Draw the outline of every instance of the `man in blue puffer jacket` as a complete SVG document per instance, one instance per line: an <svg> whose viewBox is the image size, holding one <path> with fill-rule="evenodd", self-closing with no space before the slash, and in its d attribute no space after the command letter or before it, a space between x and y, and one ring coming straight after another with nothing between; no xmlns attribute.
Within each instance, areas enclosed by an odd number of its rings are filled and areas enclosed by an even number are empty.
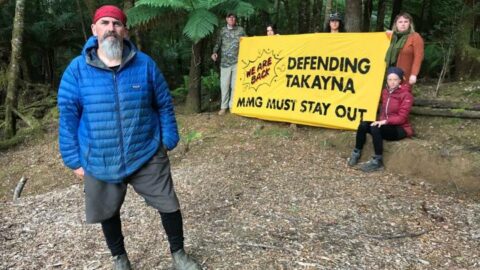
<svg viewBox="0 0 480 270"><path fill-rule="evenodd" d="M178 144L179 138L172 101L166 81L154 61L145 54L137 50L133 44L126 39L126 16L118 7L107 5L99 8L94 15L92 27L93 36L86 42L81 55L75 58L65 70L60 84L58 96L58 106L60 113L59 141L61 154L65 164L79 177L84 180L86 215L87 223L101 223L107 244L114 259L114 269L130 269L130 264L125 249L121 227L120 210L129 184L145 199L146 203L158 210L169 241L175 269L200 269L199 265L184 252L183 245L183 226L179 203L173 187L167 151L172 149Z"/></svg>

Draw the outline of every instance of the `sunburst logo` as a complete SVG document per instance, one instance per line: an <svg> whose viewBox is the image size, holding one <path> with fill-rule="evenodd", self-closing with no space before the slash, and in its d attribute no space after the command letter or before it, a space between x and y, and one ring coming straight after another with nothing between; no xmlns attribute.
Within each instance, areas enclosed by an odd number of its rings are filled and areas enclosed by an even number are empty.
<svg viewBox="0 0 480 270"><path fill-rule="evenodd" d="M280 53L276 53L272 50L268 49L264 49L259 51L258 55L255 60L242 61L242 79L243 89L253 89L254 91L258 91L260 87L265 85L270 86L279 78L276 71L278 63L283 59L279 57Z"/></svg>

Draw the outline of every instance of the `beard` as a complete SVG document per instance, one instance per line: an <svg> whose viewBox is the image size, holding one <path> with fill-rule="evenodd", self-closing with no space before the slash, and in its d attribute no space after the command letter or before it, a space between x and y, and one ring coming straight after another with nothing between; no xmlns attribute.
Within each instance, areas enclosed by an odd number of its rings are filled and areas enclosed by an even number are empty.
<svg viewBox="0 0 480 270"><path fill-rule="evenodd" d="M104 52L106 57L110 60L121 60L122 56L123 48L123 41L119 36L112 32L106 32L103 36L103 38L100 43L100 46ZM113 37L114 38L109 38L109 37Z"/></svg>

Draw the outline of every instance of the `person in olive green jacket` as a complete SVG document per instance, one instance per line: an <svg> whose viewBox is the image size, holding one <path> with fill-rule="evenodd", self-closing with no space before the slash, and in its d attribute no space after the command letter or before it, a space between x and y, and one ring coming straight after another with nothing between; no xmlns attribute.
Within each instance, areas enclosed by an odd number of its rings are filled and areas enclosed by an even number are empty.
<svg viewBox="0 0 480 270"><path fill-rule="evenodd" d="M221 108L218 115L224 115L228 109L232 107L232 101L234 90L236 75L239 47L240 37L246 36L244 29L240 26L236 26L236 15L230 12L226 17L227 25L221 28L215 45L211 57L213 61L217 61L219 50L221 55L220 65L221 71L220 77L221 89Z"/></svg>

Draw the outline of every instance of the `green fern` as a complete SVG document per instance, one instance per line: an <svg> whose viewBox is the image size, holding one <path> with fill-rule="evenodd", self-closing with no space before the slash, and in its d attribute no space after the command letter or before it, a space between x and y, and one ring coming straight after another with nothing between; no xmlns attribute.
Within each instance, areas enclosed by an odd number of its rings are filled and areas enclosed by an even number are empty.
<svg viewBox="0 0 480 270"><path fill-rule="evenodd" d="M183 34L195 43L213 33L219 22L216 13L222 17L226 12L231 11L235 12L240 16L247 17L253 15L255 10L254 5L247 1L231 0L192 0L188 1L184 0L139 0L134 7L127 11L131 26L141 26L152 23L159 19L163 12L168 10L172 10L177 13L181 14L185 12L189 15L183 30ZM265 0L259 2L265 2Z"/></svg>
<svg viewBox="0 0 480 270"><path fill-rule="evenodd" d="M128 20L128 24L134 26L143 26L156 20L159 19L162 14L162 13L166 10L161 8L144 5L140 5L130 9L127 12Z"/></svg>
<svg viewBox="0 0 480 270"><path fill-rule="evenodd" d="M155 8L165 8L180 9L184 9L188 6L191 1L173 0L141 0L136 3L136 7L144 5L149 6Z"/></svg>
<svg viewBox="0 0 480 270"><path fill-rule="evenodd" d="M212 33L218 24L218 20L216 16L208 10L204 9L197 9L199 10L192 11L186 24L184 28L183 33L195 43Z"/></svg>

